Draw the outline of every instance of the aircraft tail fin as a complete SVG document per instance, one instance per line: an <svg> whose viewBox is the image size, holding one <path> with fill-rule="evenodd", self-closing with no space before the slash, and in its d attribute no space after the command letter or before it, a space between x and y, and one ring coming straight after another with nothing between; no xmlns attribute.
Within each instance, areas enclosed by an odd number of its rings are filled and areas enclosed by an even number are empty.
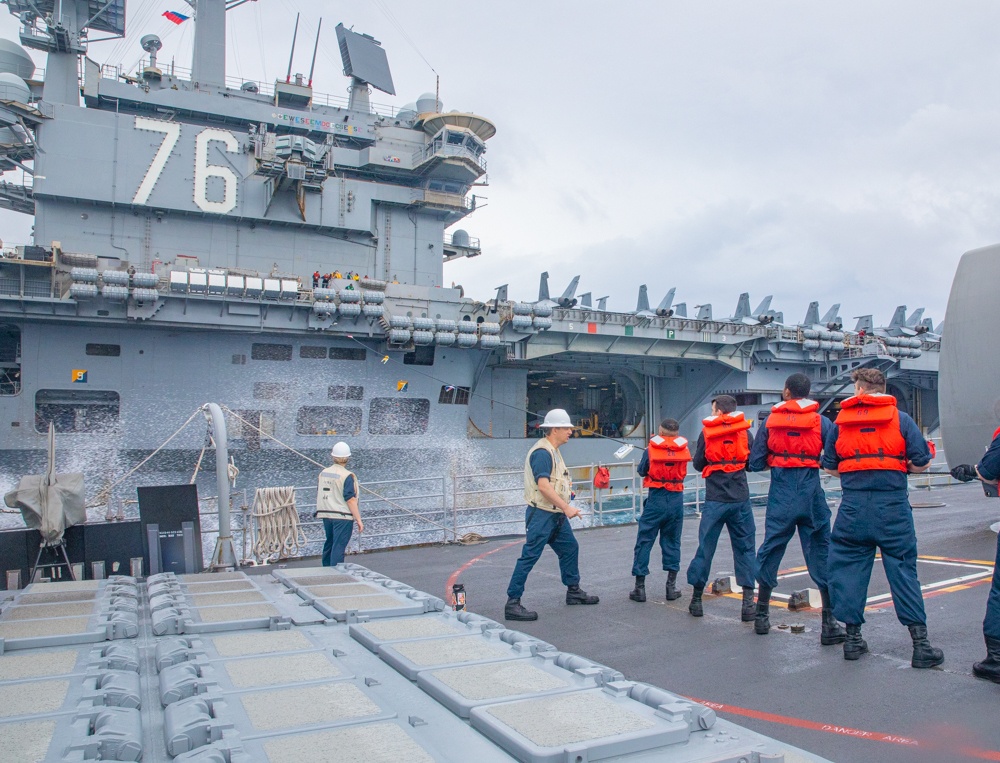
<svg viewBox="0 0 1000 763"><path fill-rule="evenodd" d="M828 310L818 322L824 324L833 322L837 322L838 314L840 307L840 303L836 303Z"/></svg>
<svg viewBox="0 0 1000 763"><path fill-rule="evenodd" d="M736 320L740 320L744 318L750 317L751 313L750 310L749 293L744 292L740 295L734 318Z"/></svg>
<svg viewBox="0 0 1000 763"><path fill-rule="evenodd" d="M817 324L820 322L819 311L819 304L817 300L809 303L805 317L803 321L803 325L809 326Z"/></svg>
<svg viewBox="0 0 1000 763"><path fill-rule="evenodd" d="M540 281L538 298L538 302L551 300L550 299L548 284L548 272L543 272L540 277Z"/></svg>
<svg viewBox="0 0 1000 763"><path fill-rule="evenodd" d="M698 306L698 310L697 319L710 321L713 320L712 309L712 304L705 304ZM748 299L748 295L744 294L744 296Z"/></svg>
<svg viewBox="0 0 1000 763"><path fill-rule="evenodd" d="M573 278L568 286L562 294L560 298L560 303L564 303L573 301L581 277L578 275Z"/></svg>
<svg viewBox="0 0 1000 763"><path fill-rule="evenodd" d="M906 305L901 305L896 308L889 325L889 328L898 327L904 327L906 324Z"/></svg>
<svg viewBox="0 0 1000 763"><path fill-rule="evenodd" d="M752 314L754 317L763 315L767 314L770 309L771 302L773 297L773 295L764 298L758 307L754 310Z"/></svg>
<svg viewBox="0 0 1000 763"><path fill-rule="evenodd" d="M650 309L648 298L647 286L644 284L639 287L636 312L648 312Z"/></svg>

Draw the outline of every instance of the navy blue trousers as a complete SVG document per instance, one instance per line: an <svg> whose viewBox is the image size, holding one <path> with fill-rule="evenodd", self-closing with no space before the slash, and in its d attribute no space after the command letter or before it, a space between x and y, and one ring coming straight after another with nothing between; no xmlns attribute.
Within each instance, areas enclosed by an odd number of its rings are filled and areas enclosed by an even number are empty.
<svg viewBox="0 0 1000 763"><path fill-rule="evenodd" d="M827 587L827 571L831 529L831 513L816 469L802 468L773 468L765 518L765 537L757 553L757 579L760 585L773 589L777 586L777 574L788 543L797 531L810 577L820 590L825 591Z"/></svg>
<svg viewBox="0 0 1000 763"><path fill-rule="evenodd" d="M354 524L354 519L332 519L324 518L323 522L325 533L325 541L322 554L322 566L334 566L344 561L345 552L352 536Z"/></svg>
<svg viewBox="0 0 1000 763"><path fill-rule="evenodd" d="M723 525L728 529L733 553L737 582L742 587L753 587L756 570L754 547L756 530L750 500L738 503L729 503L713 501L706 501L702 508L702 516L699 528L699 547L687 570L687 582L694 587L704 587L708 580L714 555Z"/></svg>
<svg viewBox="0 0 1000 763"><path fill-rule="evenodd" d="M549 512L528 506L525 513L526 539L521 555L516 564L507 591L509 598L521 598L528 575L540 557L546 545L550 545L558 558L562 583L567 586L578 585L580 580L578 565L579 547L568 519L561 513Z"/></svg>
<svg viewBox="0 0 1000 763"><path fill-rule="evenodd" d="M992 638L1000 639L1000 536L998 536L997 551L991 589L989 594L983 627L985 636Z"/></svg>
<svg viewBox="0 0 1000 763"><path fill-rule="evenodd" d="M638 521L638 528L632 572L633 576L645 576L649 574L649 560L652 547L658 535L662 558L662 570L667 571L679 571L681 534L683 526L683 492L671 491L661 488L651 488L643 505L643 510Z"/></svg>
<svg viewBox="0 0 1000 763"><path fill-rule="evenodd" d="M898 490L886 491L844 490L832 534L828 565L829 588L835 616L840 621L853 625L863 624L867 593L876 550L880 551L897 617L903 625L926 625L926 615L916 567L917 545L911 510L906 491Z"/></svg>

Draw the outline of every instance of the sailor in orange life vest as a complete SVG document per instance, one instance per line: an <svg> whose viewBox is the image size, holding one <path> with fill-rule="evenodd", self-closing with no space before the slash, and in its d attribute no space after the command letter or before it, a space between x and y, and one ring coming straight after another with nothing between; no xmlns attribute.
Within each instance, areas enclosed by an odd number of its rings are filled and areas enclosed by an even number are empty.
<svg viewBox="0 0 1000 763"><path fill-rule="evenodd" d="M861 635L868 585L877 548L880 552L898 620L909 628L913 644L911 664L914 668L931 668L944 662L943 652L929 645L924 604L916 569L917 543L907 488L907 473L925 472L931 462L931 450L912 419L906 413L898 411L895 397L885 394L885 377L878 369L860 368L851 373L856 395L842 402L840 412L826 440L822 462L825 471L841 478L842 498L833 529L828 564L829 589L836 618L848 625L843 658L857 661L869 649Z"/></svg>
<svg viewBox="0 0 1000 763"><path fill-rule="evenodd" d="M786 379L782 395L783 401L775 406L756 436L750 453L749 472L770 471L770 483L765 520L765 538L757 553L758 586L755 633L765 636L770 630L769 603L772 590L777 584L778 569L788 543L797 531L809 573L819 590L822 598L822 619L821 644L828 645L843 643L847 635L833 616L827 583L827 566L831 528L831 513L820 481L819 466L825 437L833 427L832 421L818 413L819 404L807 398L811 387L810 379L802 373L794 373Z"/></svg>
<svg viewBox="0 0 1000 763"><path fill-rule="evenodd" d="M1000 684L1000 536L998 536L996 559L983 627L984 636L987 649L987 659L973 664L973 673L978 677ZM967 464L956 466L951 472L952 476L962 481L982 480L988 496L997 497L998 479L1000 475L1000 427L993 434L992 442L978 464L974 466Z"/></svg>
<svg viewBox="0 0 1000 763"><path fill-rule="evenodd" d="M744 622L754 621L755 525L749 497L746 469L753 438L749 431L751 425L742 412L736 411L736 399L728 395L720 395L712 401L712 416L703 420L704 429L699 438L693 460L694 468L702 471L706 481L706 499L699 528L699 546L687 572L688 583L694 587L688 612L695 617L703 616L702 594L709 577L712 561L723 525L727 527L732 548L737 581L743 590L741 618Z"/></svg>
<svg viewBox="0 0 1000 763"><path fill-rule="evenodd" d="M574 428L567 412L561 408L549 411L540 427L547 430L546 435L530 449L525 461L524 474L524 493L527 506L525 515L526 541L511 577L505 611L505 620L528 621L537 620L537 612L527 610L520 602L528 575L542 553L546 545L550 545L557 555L563 584L567 586L566 605L595 605L600 599L581 590L578 563L579 546L568 520L579 515L580 511L569 502L573 499L571 478L559 450L569 439Z"/></svg>
<svg viewBox="0 0 1000 763"><path fill-rule="evenodd" d="M677 600L681 595L675 584L680 561L680 544L683 525L683 495L687 464L691 459L687 439L678 436L679 425L676 420L668 418L661 422L658 435L651 439L637 469L648 492L638 524L632 572L635 577L635 588L628 596L633 601L646 602L645 579L649 573L648 564L653 544L659 534L663 570L668 572L665 596L667 600Z"/></svg>

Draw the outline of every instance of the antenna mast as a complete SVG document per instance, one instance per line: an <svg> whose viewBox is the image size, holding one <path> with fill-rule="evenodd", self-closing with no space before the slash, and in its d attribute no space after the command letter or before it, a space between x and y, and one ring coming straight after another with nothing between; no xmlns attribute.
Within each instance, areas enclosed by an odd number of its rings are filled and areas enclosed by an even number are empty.
<svg viewBox="0 0 1000 763"><path fill-rule="evenodd" d="M318 50L318 46L322 24L322 18L319 19L317 32L314 46L314 50L311 63L308 81L308 87L312 86L315 64Z"/></svg>
<svg viewBox="0 0 1000 763"><path fill-rule="evenodd" d="M300 14L297 13L293 34L293 38L286 77L286 83L290 83L290 80L292 71L293 59L297 36L297 32Z"/></svg>

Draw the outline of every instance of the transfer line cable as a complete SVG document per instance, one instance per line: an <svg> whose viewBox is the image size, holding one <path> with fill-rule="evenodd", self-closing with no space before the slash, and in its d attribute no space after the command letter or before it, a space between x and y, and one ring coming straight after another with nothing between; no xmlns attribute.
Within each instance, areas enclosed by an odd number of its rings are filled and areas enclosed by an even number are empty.
<svg viewBox="0 0 1000 763"><path fill-rule="evenodd" d="M88 506L100 506L106 504L110 498L112 490L123 482L151 459L164 448L203 411L199 407L184 423L159 446L150 454L118 480L100 490L95 498L95 503Z"/></svg>

